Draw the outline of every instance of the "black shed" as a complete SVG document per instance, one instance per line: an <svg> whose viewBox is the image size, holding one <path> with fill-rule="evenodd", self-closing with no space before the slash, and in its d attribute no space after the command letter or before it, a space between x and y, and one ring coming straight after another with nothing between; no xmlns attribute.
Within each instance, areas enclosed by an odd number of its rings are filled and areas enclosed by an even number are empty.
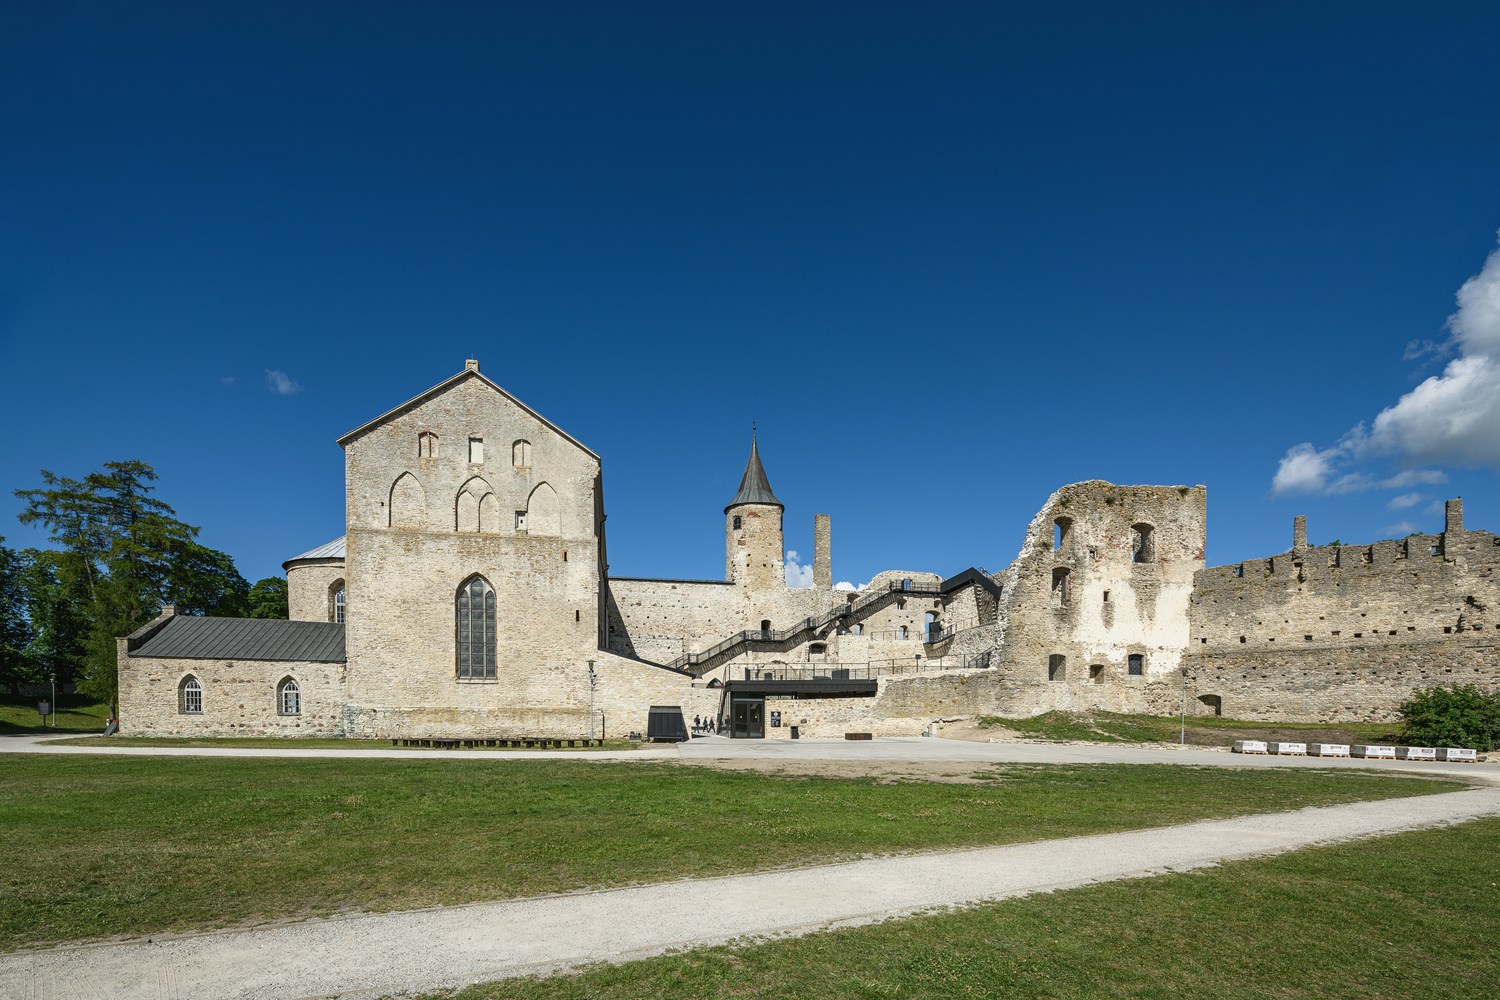
<svg viewBox="0 0 1500 1000"><path fill-rule="evenodd" d="M681 708L677 706L651 706L649 711L647 737L649 741L685 742L689 737Z"/></svg>

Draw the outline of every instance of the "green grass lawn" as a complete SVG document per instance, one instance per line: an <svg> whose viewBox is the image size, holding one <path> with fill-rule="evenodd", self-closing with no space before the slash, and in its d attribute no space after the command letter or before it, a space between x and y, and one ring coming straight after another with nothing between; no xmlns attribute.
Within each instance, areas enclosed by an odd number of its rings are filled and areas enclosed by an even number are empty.
<svg viewBox="0 0 1500 1000"><path fill-rule="evenodd" d="M1066 741L1133 742L1179 742L1183 730L1181 717L1118 714L1100 711L1080 712L1055 711L1027 719L983 717L980 724L1014 730L1029 738ZM1214 716L1188 716L1185 728L1186 743L1196 745L1229 746L1237 739L1261 739L1340 743L1371 742L1395 742L1400 728L1400 723L1291 723L1228 719Z"/></svg>
<svg viewBox="0 0 1500 1000"><path fill-rule="evenodd" d="M179 748L202 747L301 749L306 748L358 749L420 749L393 747L390 739L371 739L324 737L277 737L214 738L89 736L85 737L70 737L48 742L74 746L121 746ZM602 746L590 747L559 748L584 753L602 750L629 750L638 748L640 744L624 740L606 740ZM465 748L456 748L453 752L465 752ZM472 750L496 749L479 747ZM559 749L554 747L540 748L533 749Z"/></svg>
<svg viewBox="0 0 1500 1000"><path fill-rule="evenodd" d="M49 724L52 720L51 715L44 719L37 713L37 703L42 698L16 699L7 695L0 703L0 734L102 732L106 727L109 711L107 704L76 695L59 695L55 728Z"/></svg>
<svg viewBox="0 0 1500 1000"><path fill-rule="evenodd" d="M507 980L431 996L470 1000L721 1000L877 1000L993 998L1024 1000L1183 1000L1494 1000L1500 990L1500 819L1224 864L1217 868L1099 885L750 946L712 948L544 979Z"/></svg>
<svg viewBox="0 0 1500 1000"><path fill-rule="evenodd" d="M647 762L221 758L26 755L5 758L0 782L0 940L7 949L61 941L229 925L352 909L390 910L833 861L868 853L1016 842L1157 826L1199 819L1450 790L1456 783L1356 770L1206 768L1176 765L985 765L981 783L878 783L875 779L801 778Z"/></svg>

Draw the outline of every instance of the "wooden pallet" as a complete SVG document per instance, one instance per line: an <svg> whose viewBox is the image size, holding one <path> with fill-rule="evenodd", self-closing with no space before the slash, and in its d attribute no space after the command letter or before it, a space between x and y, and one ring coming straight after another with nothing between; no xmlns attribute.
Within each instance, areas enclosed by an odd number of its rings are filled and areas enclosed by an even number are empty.
<svg viewBox="0 0 1500 1000"><path fill-rule="evenodd" d="M1231 752L1244 754L1263 755L1269 755L1268 751L1252 750L1247 750L1233 749L1232 747Z"/></svg>

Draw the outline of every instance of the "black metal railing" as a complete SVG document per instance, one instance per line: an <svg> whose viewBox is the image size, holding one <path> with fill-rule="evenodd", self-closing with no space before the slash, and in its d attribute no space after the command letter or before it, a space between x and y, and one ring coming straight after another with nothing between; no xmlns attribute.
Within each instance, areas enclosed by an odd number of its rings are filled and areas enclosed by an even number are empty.
<svg viewBox="0 0 1500 1000"><path fill-rule="evenodd" d="M833 609L821 615L805 618L788 629L758 629L739 632L706 649L680 656L666 666L675 669L681 669L702 664L722 655L739 646L753 643L770 644L784 643L808 632L820 629L840 619L858 615L877 603L905 595L920 596L941 596L941 584L902 580L891 582L886 589L869 592L863 598Z"/></svg>
<svg viewBox="0 0 1500 1000"><path fill-rule="evenodd" d="M743 668L743 681L819 681L870 680L882 677L942 670L988 669L990 665L990 651L965 656L882 660L858 664L819 663L792 665L748 665Z"/></svg>

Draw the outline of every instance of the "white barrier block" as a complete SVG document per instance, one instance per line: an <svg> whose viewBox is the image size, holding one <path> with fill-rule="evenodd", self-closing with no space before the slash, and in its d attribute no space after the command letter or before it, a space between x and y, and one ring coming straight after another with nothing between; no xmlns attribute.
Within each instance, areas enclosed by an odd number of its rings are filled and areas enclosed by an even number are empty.
<svg viewBox="0 0 1500 1000"><path fill-rule="evenodd" d="M1345 744L1328 744L1314 743L1308 745L1309 753L1314 756L1337 757L1350 757L1350 746Z"/></svg>
<svg viewBox="0 0 1500 1000"><path fill-rule="evenodd" d="M1477 762L1477 753L1474 749L1462 748L1437 748L1438 759L1453 762Z"/></svg>
<svg viewBox="0 0 1500 1000"><path fill-rule="evenodd" d="M1397 747L1397 758L1408 760L1436 760L1436 748L1408 747Z"/></svg>
<svg viewBox="0 0 1500 1000"><path fill-rule="evenodd" d="M1285 742L1270 742L1268 745L1268 752L1273 754L1296 755L1307 755L1307 744L1303 743Z"/></svg>
<svg viewBox="0 0 1500 1000"><path fill-rule="evenodd" d="M1355 757L1395 759L1396 755L1396 747L1390 746L1353 745L1351 749L1351 755Z"/></svg>
<svg viewBox="0 0 1500 1000"><path fill-rule="evenodd" d="M1267 753L1267 745L1264 741L1246 740L1239 740L1234 742L1233 752L1246 753Z"/></svg>

